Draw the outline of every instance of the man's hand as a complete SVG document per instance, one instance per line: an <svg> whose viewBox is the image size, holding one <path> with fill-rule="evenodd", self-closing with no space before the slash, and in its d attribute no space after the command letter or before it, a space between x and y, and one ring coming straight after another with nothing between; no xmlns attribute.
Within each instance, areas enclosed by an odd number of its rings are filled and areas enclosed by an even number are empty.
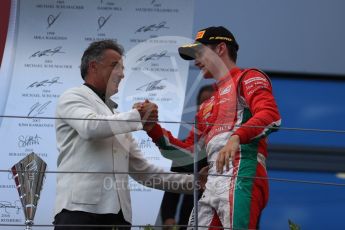
<svg viewBox="0 0 345 230"><path fill-rule="evenodd" d="M223 172L224 164L226 167L226 171L229 171L229 167L230 161L232 161L236 153L239 149L240 143L240 139L238 135L234 135L230 137L225 146L219 151L216 162L216 168L218 173L222 174Z"/></svg>
<svg viewBox="0 0 345 230"><path fill-rule="evenodd" d="M133 106L133 108L138 110L140 114L142 122L144 127L143 127L145 131L149 131L155 124L158 120L158 106L154 103L153 103L148 100L143 101L145 102L139 103L135 103Z"/></svg>
<svg viewBox="0 0 345 230"><path fill-rule="evenodd" d="M169 218L165 220L163 224L164 225L169 225L164 227L163 226L163 230L173 230L177 227L173 226L177 224L175 219L171 218Z"/></svg>
<svg viewBox="0 0 345 230"><path fill-rule="evenodd" d="M132 109L137 109L139 112L139 108L141 108L141 106L142 102L136 102L138 103L133 104Z"/></svg>
<svg viewBox="0 0 345 230"><path fill-rule="evenodd" d="M200 186L200 190L204 191L206 187L208 173L209 167L207 166L203 167L199 172L199 178Z"/></svg>

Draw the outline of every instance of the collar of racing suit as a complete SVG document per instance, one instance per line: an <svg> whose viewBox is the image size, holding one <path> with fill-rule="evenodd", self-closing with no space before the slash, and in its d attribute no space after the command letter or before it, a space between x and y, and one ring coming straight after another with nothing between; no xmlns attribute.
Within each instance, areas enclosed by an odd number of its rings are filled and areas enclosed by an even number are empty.
<svg viewBox="0 0 345 230"><path fill-rule="evenodd" d="M219 90L218 89L229 77L233 77L238 75L241 71L241 69L237 67L233 67L235 68L230 69L230 71L224 76L219 79L213 86L215 90Z"/></svg>

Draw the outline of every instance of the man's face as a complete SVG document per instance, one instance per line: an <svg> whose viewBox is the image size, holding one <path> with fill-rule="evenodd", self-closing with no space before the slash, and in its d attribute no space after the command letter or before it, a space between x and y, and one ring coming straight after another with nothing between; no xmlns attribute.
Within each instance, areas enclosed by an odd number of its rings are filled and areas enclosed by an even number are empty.
<svg viewBox="0 0 345 230"><path fill-rule="evenodd" d="M203 46L196 51L195 65L202 71L204 78L213 78L213 77L216 72L217 66L217 62L219 61L219 57L215 51L215 46L207 45L201 45Z"/></svg>
<svg viewBox="0 0 345 230"><path fill-rule="evenodd" d="M98 76L103 86L102 88L105 90L106 98L108 98L118 92L118 88L121 81L124 77L123 69L124 71L124 69L122 57L119 53L113 50L110 49L105 51L103 55L103 59L99 62L98 61L99 66L98 71Z"/></svg>

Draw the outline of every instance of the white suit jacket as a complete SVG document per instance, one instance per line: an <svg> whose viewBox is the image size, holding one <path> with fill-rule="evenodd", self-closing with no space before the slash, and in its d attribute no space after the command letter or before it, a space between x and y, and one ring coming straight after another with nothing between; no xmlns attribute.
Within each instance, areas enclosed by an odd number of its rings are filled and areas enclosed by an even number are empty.
<svg viewBox="0 0 345 230"><path fill-rule="evenodd" d="M62 209L83 211L102 214L107 213L118 213L121 208L126 221L131 222L132 217L131 204L128 182L128 174L116 174L116 172L152 172L152 174L129 174L136 180L148 186L171 191L168 183L173 182L174 191L191 193L193 188L193 176L177 174L158 174L164 170L151 164L144 158L130 132L142 129L142 122L129 122L127 120L140 121L140 115L137 110L121 113L112 110L88 87L83 85L71 89L62 94L58 101L56 113L57 117L56 126L57 145L59 153L57 164L58 171L56 193L55 214L59 213ZM86 173L68 173L72 171ZM95 172L108 172L106 173L93 173Z"/></svg>

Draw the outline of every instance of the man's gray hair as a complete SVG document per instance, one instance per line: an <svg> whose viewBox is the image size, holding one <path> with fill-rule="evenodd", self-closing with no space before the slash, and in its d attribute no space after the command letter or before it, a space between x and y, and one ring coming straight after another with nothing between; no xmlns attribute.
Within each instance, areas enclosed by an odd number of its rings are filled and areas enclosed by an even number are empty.
<svg viewBox="0 0 345 230"><path fill-rule="evenodd" d="M110 49L111 49L117 52L122 56L124 51L123 47L115 41L113 40L102 40L100 41L92 42L86 50L85 50L83 55L81 59L81 64L80 68L81 72L81 75L84 80L88 73L88 69L90 61L100 61L103 57L104 51Z"/></svg>

